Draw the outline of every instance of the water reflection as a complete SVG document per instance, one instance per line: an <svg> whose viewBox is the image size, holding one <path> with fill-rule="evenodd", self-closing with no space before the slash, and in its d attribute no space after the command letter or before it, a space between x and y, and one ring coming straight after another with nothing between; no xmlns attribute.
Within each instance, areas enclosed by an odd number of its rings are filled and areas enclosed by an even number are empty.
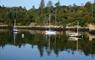
<svg viewBox="0 0 95 60"><path fill-rule="evenodd" d="M27 47L27 43L30 47L31 45L32 50L34 49L38 49L34 51L36 52L40 51L36 54L38 55L40 53L41 58L42 57L45 56L46 53L49 57L50 56L54 53L54 55L59 56L61 55L59 54L62 54L63 57L65 55L61 53L63 53L69 54L71 53L73 55L78 53L75 52L82 53L79 55L83 56L81 54L85 55L86 56L90 56L90 55L94 57L95 60L95 39L94 35L95 37L94 33L93 35L88 32L81 32L81 36L68 36L68 33L67 35L66 31L57 32L57 34L55 35L45 35L44 32L46 31L42 31L34 30L36 31L31 30L23 31L25 30L22 31L22 30L17 33L8 31L1 31L0 34L0 49L2 49L9 45L12 46L18 47L18 48L22 49L23 47ZM10 52L11 54L11 51L7 51ZM4 53L3 50L2 53Z"/></svg>

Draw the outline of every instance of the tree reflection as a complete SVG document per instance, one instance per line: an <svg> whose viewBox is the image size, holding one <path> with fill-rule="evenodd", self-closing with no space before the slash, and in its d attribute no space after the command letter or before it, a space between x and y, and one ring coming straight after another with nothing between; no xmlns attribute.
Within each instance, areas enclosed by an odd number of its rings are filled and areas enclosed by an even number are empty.
<svg viewBox="0 0 95 60"><path fill-rule="evenodd" d="M78 50L84 53L86 56L90 55L94 56L92 55L95 55L95 39L94 39L91 41L89 41L89 35L88 37L86 33L83 33L83 37L81 37L78 41L74 41L68 40L70 38L66 35L65 31L63 34L54 35L50 35L38 34L31 34L28 32L20 32L16 35L15 40L15 44L14 42L12 33L11 33L8 31L4 32L0 32L0 47L2 47L2 48L6 46L8 44L16 46L20 48L26 44L29 44L33 47L31 48L35 48L32 46L37 46L38 49L41 57L44 55L44 51L45 52L49 55L51 55L51 53L55 53L57 57L60 53L60 52L67 51L69 53L73 52L72 53L73 55L75 51ZM23 38L21 38L21 35L22 33L26 36Z"/></svg>

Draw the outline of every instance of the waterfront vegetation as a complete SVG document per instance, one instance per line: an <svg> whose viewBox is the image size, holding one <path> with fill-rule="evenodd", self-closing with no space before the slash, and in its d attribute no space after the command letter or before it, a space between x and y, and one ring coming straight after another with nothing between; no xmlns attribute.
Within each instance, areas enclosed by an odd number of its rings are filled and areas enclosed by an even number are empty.
<svg viewBox="0 0 95 60"><path fill-rule="evenodd" d="M81 26L85 26L90 23L95 24L95 3L92 3L88 2L84 5L79 6L75 4L68 6L62 5L64 6L60 5L60 2L58 2L54 5L56 6L53 6L52 1L49 1L47 5L48 6L42 6L45 4L41 4L39 8L37 9L34 5L31 9L27 10L24 6L24 8L20 7L10 7L0 6L0 25L3 24L7 25L6 24L11 26L12 25L13 25L14 20L16 20L16 24L21 26L22 25L28 25L32 23L34 23L36 25L47 25L49 21L48 22L49 16L50 13L51 15L51 19L50 23L51 22L50 24L55 25L60 25L64 26L69 25L76 25L76 22L79 21L79 25Z"/></svg>

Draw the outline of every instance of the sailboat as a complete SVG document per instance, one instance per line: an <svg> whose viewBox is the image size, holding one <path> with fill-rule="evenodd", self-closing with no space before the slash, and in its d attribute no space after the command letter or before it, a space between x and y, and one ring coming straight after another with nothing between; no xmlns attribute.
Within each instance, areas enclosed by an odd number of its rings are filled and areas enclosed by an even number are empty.
<svg viewBox="0 0 95 60"><path fill-rule="evenodd" d="M69 31L66 32L68 36L73 37L78 37L82 35L79 33L79 22L77 20L77 32L73 32Z"/></svg>
<svg viewBox="0 0 95 60"><path fill-rule="evenodd" d="M51 18L51 14L49 14L49 30L46 30L45 33L47 35L56 35L56 31L51 30L50 28L51 28L50 24Z"/></svg>
<svg viewBox="0 0 95 60"><path fill-rule="evenodd" d="M48 30L44 32L46 33L44 34L49 35L56 35L56 31Z"/></svg>
<svg viewBox="0 0 95 60"><path fill-rule="evenodd" d="M16 27L16 20L14 20L13 29L11 30L15 33L19 32L18 31Z"/></svg>

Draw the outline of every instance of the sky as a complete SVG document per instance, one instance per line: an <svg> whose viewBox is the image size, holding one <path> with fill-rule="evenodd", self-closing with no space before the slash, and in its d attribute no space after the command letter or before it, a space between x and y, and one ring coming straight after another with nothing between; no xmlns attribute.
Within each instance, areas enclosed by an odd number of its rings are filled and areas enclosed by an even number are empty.
<svg viewBox="0 0 95 60"><path fill-rule="evenodd" d="M3 5L7 7L18 7L19 6L26 7L26 9L31 9L33 5L37 8L39 8L39 7L41 0L0 0L0 5L2 6ZM60 1L60 4L63 5L73 5L74 4L79 5L83 4L83 5L87 2L89 1L92 2L95 0L59 0ZM53 5L58 1L58 0L44 0L45 2L45 7L46 5L48 2L48 1L52 1Z"/></svg>

